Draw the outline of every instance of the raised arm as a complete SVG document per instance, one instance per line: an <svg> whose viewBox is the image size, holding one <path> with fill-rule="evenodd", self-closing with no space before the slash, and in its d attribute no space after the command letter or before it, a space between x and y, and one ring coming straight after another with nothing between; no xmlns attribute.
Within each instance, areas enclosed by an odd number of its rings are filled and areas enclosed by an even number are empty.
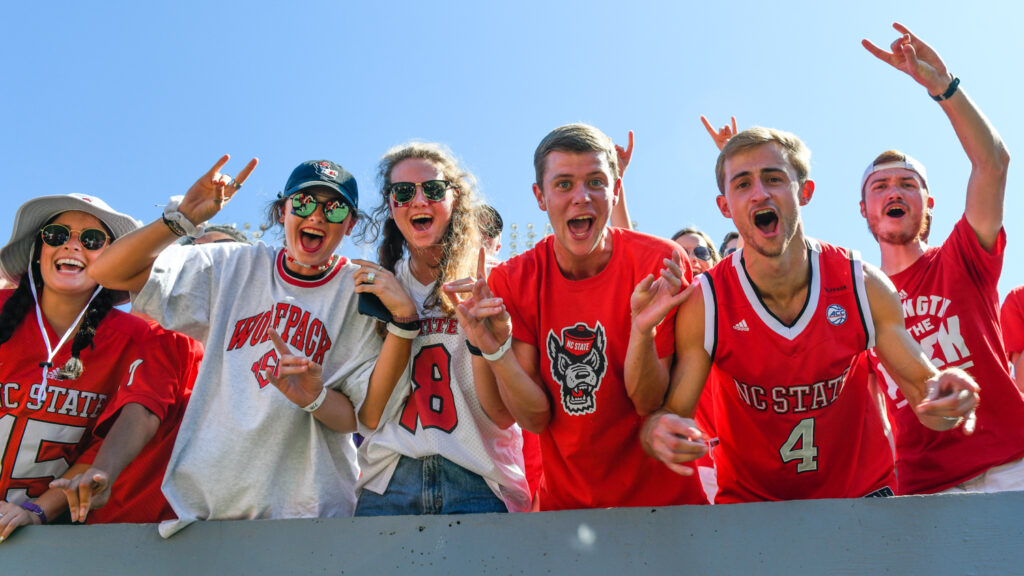
<svg viewBox="0 0 1024 576"><path fill-rule="evenodd" d="M978 386L965 371L957 369L937 370L929 360L918 344L905 329L902 311L895 288L889 279L877 268L864 263L865 285L876 334L875 351L909 403L914 408L920 422L925 426L934 430L948 430L963 423L966 435L974 431L973 411L978 402Z"/></svg>
<svg viewBox="0 0 1024 576"><path fill-rule="evenodd" d="M152 266L159 254L179 237L161 217L153 222L113 242L87 269L89 275L106 288L139 292L148 280ZM220 171L231 157L224 154L213 167L193 184L180 202L177 209L192 225L197 226L211 219L239 190L259 161L254 157L234 179Z"/></svg>
<svg viewBox="0 0 1024 576"><path fill-rule="evenodd" d="M124 406L103 442L92 465L86 471L71 478L63 478L52 481L49 487L62 490L69 506L72 522L85 522L90 510L102 507L108 502L113 484L126 466L133 461L157 431L160 425L160 419L141 404L129 403Z"/></svg>
<svg viewBox="0 0 1024 576"><path fill-rule="evenodd" d="M459 280L445 284L445 293L454 296L458 294L473 296L458 305L460 321L470 342L479 348L495 377L499 396L507 410L523 429L539 435L550 422L552 407L539 373L539 350L534 346L513 338L511 319L501 298L494 297L484 279L478 274L476 278ZM499 422L489 409L488 413L497 424Z"/></svg>
<svg viewBox="0 0 1024 576"><path fill-rule="evenodd" d="M664 403L669 383L669 374L673 355L659 358L655 340L657 327L671 310L685 299L689 293L683 291L683 271L679 253L674 251L671 259L665 259L657 280L651 273L636 286L631 298L632 321L624 368L624 382L627 393L639 415L645 416L660 408Z"/></svg>
<svg viewBox="0 0 1024 576"><path fill-rule="evenodd" d="M1003 223L1004 199L1009 159L1009 153L1002 139L981 111L960 87L954 84L960 82L948 70L936 51L898 22L892 25L901 35L890 46L891 52L879 48L866 39L862 41L863 46L876 57L907 74L926 89L930 96L943 98L939 104L949 119L958 138L972 165L972 169L967 190L965 215L983 247L990 250L994 247Z"/></svg>
<svg viewBox="0 0 1024 576"><path fill-rule="evenodd" d="M692 418L710 370L712 362L703 345L705 317L703 296L695 283L686 290L694 293L678 307L675 325L676 353L668 396L663 408L650 416L645 423L641 433L641 443L648 453L679 474L692 475L693 468L684 464L703 456L707 451L703 435Z"/></svg>
<svg viewBox="0 0 1024 576"><path fill-rule="evenodd" d="M628 143L626 147L615 145L618 161L619 171L620 189L618 201L613 209L611 217L611 225L619 228L632 229L632 224L627 207L624 184L624 175L632 157L634 142L634 134L631 129L628 134Z"/></svg>

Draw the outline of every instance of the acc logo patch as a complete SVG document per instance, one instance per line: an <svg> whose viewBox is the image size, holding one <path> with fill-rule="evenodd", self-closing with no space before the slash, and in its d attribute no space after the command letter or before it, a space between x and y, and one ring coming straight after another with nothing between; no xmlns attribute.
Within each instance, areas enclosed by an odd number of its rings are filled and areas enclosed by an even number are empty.
<svg viewBox="0 0 1024 576"><path fill-rule="evenodd" d="M843 307L837 304L830 304L826 311L826 319L832 324L836 326L842 325L847 320L847 312Z"/></svg>
<svg viewBox="0 0 1024 576"><path fill-rule="evenodd" d="M583 323L561 329L561 338L550 329L547 340L547 349L552 377L560 384L561 404L568 415L581 415L596 412L596 394L607 368L606 339L603 326L598 321L593 329Z"/></svg>

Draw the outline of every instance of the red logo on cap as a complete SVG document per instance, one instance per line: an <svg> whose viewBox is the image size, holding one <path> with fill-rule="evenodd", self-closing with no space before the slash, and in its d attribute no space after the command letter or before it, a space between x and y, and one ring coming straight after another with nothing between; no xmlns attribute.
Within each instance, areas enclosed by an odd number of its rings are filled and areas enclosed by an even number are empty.
<svg viewBox="0 0 1024 576"><path fill-rule="evenodd" d="M317 172L322 175L332 179L336 179L338 175L337 171L330 168L328 162L321 162L315 165L315 167Z"/></svg>

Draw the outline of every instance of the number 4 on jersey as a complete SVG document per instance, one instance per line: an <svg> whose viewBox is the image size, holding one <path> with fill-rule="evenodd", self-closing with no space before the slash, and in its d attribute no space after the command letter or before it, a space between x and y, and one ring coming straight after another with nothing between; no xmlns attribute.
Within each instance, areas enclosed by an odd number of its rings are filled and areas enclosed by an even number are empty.
<svg viewBox="0 0 1024 576"><path fill-rule="evenodd" d="M453 393L451 389L451 356L442 344L437 344L423 347L413 361L412 373L413 389L406 403L399 423L412 433L416 432L418 418L423 428L436 428L451 433L458 423Z"/></svg>
<svg viewBox="0 0 1024 576"><path fill-rule="evenodd" d="M786 441L779 450L782 461L786 463L798 459L797 472L799 473L817 470L818 466L816 460L818 453L818 449L814 444L814 418L806 418L798 423L794 428Z"/></svg>

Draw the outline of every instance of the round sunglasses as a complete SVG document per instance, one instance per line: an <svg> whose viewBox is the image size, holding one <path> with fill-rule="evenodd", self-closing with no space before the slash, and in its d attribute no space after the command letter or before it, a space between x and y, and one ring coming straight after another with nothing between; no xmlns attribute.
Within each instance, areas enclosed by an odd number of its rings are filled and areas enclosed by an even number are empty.
<svg viewBox="0 0 1024 576"><path fill-rule="evenodd" d="M446 196L446 191L454 186L449 181L443 180L431 180L420 183L406 182L396 182L391 184L386 187L386 191L391 195L396 205L403 205L412 201L415 196L417 186L422 187L426 200L433 202L439 202L444 200Z"/></svg>
<svg viewBox="0 0 1024 576"><path fill-rule="evenodd" d="M325 219L331 223L342 223L348 216L350 212L350 206L346 203L336 199L320 202L314 196L307 194L296 194L291 197L291 210L292 214L304 218L308 217L316 211L317 206L322 206Z"/></svg>
<svg viewBox="0 0 1024 576"><path fill-rule="evenodd" d="M709 248L702 245L697 245L693 250L693 256L701 260L706 262L712 260L712 254Z"/></svg>
<svg viewBox="0 0 1024 576"><path fill-rule="evenodd" d="M103 247L108 241L108 236L106 232L100 229L90 228L79 231L73 231L67 226L60 224L53 223L45 226L41 229L42 240L48 245L52 247L59 247L67 243L74 233L78 233L79 241L84 249L91 251L97 250Z"/></svg>

